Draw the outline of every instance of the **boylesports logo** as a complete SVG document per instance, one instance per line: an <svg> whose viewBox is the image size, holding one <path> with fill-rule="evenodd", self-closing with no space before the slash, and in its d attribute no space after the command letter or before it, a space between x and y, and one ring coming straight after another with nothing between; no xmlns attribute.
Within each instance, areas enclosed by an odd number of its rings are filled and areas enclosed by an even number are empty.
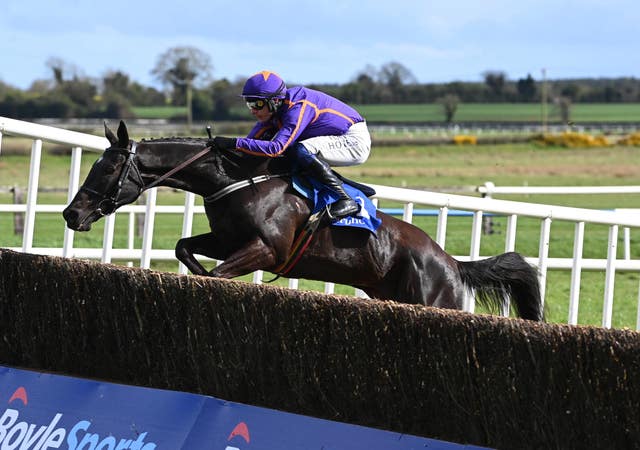
<svg viewBox="0 0 640 450"><path fill-rule="evenodd" d="M224 450L241 450L241 448L234 445L249 444L250 442L250 437L249 430L245 422L239 422L231 432L227 439L227 445Z"/></svg>
<svg viewBox="0 0 640 450"><path fill-rule="evenodd" d="M156 450L157 444L153 442L146 442L147 432L140 433L136 439L118 438L112 435L104 437L91 431L92 422L88 420L81 420L70 427L57 426L63 418L63 413L58 412L53 415L48 423L30 423L25 420L21 420L20 412L17 408L23 409L28 406L29 402L27 390L21 386L16 389L9 399L7 408L0 418L0 450L44 450L60 448L71 450Z"/></svg>

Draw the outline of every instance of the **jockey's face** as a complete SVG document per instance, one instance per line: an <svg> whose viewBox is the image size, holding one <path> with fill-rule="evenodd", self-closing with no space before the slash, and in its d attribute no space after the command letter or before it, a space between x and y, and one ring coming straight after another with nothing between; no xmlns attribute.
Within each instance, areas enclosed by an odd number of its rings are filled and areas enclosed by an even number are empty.
<svg viewBox="0 0 640 450"><path fill-rule="evenodd" d="M257 121L264 122L268 121L272 116L273 113L269 110L269 107L265 104L264 108L258 109L251 109L251 113Z"/></svg>
<svg viewBox="0 0 640 450"><path fill-rule="evenodd" d="M269 120L273 116L273 112L271 112L266 100L261 108L255 106L256 102L247 102L251 113L257 121L261 122L265 122ZM280 104L281 99L273 99L272 101L275 103L276 107Z"/></svg>

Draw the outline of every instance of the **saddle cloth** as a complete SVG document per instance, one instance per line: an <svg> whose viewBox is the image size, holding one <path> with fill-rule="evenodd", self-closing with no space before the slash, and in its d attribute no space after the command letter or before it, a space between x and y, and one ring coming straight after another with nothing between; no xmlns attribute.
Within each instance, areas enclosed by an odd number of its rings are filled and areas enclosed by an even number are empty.
<svg viewBox="0 0 640 450"><path fill-rule="evenodd" d="M345 180L343 187L346 193L360 205L360 210L356 215L343 218L330 224L333 226L352 227L365 229L375 234L376 230L381 225L381 220L377 218L376 208L368 197L359 189L350 185L348 180ZM294 174L292 177L292 186L302 195L313 202L314 207L312 213L316 213L326 207L339 200L339 196L333 191L310 177Z"/></svg>

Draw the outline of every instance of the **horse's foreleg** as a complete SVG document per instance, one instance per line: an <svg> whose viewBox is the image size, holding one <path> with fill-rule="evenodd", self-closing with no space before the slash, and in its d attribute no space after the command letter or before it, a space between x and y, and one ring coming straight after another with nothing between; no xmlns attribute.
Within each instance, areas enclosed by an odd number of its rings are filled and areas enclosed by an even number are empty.
<svg viewBox="0 0 640 450"><path fill-rule="evenodd" d="M212 233L208 233L187 238L180 239L176 244L175 251L176 258L181 262L195 275L208 275L208 270L195 258L194 254L199 254L209 256L216 247L216 242Z"/></svg>
<svg viewBox="0 0 640 450"><path fill-rule="evenodd" d="M218 266L209 273L212 276L226 278L232 278L243 275L275 265L276 259L275 249L268 247L258 236L252 240L248 242L242 247L227 257L223 263Z"/></svg>

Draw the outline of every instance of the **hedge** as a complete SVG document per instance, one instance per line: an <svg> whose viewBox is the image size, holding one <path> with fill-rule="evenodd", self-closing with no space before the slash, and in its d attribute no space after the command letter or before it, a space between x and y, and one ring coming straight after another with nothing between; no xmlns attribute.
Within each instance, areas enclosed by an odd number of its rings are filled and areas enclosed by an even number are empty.
<svg viewBox="0 0 640 450"><path fill-rule="evenodd" d="M286 411L452 441L501 448L632 448L640 446L640 342L638 332L540 323L344 296L339 296L217 279L182 275L0 250L0 364L151 387L193 392Z"/></svg>

